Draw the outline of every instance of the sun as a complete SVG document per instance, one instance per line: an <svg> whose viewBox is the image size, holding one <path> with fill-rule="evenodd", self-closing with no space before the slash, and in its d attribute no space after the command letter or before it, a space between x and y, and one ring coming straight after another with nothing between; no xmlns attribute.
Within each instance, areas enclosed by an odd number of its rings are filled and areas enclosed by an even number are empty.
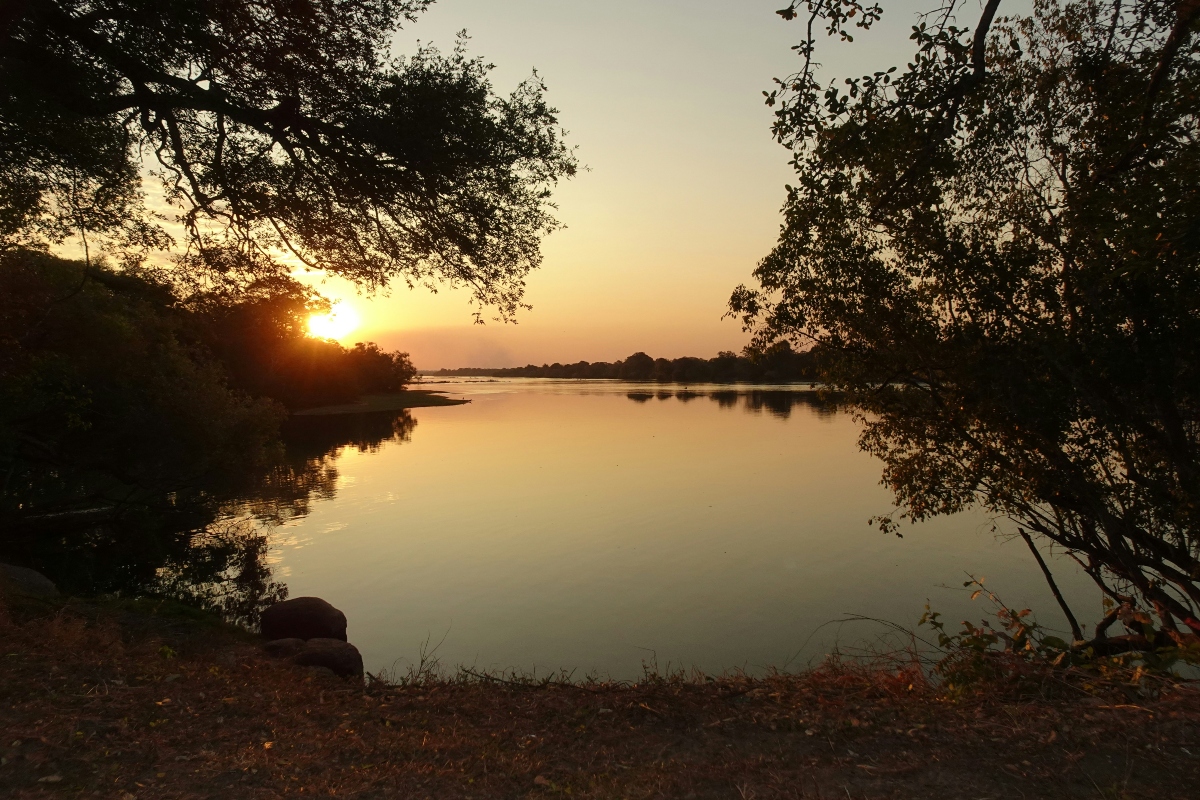
<svg viewBox="0 0 1200 800"><path fill-rule="evenodd" d="M351 333L360 325L359 315L350 307L339 300L332 305L331 310L327 313L311 315L308 321L308 330L310 335L317 338L339 340Z"/></svg>

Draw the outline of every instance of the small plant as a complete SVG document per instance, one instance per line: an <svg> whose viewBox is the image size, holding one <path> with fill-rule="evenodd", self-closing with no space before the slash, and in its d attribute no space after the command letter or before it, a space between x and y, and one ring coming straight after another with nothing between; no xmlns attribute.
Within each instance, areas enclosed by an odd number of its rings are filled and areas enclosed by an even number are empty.
<svg viewBox="0 0 1200 800"><path fill-rule="evenodd" d="M1103 600L1106 614L1091 641L1067 642L1038 624L1031 610L1010 607L984 585L983 580L972 577L962 585L972 590L971 600L984 596L993 604L997 626L985 619L978 626L964 620L959 631L948 631L940 614L927 605L918 625L934 630L941 655L931 669L950 693L960 693L972 687L1006 681L1020 683L1034 678L1041 687L1046 670L1062 670L1065 675L1081 679L1074 682L1088 692L1102 683L1145 691L1148 678L1170 676L1178 663L1200 664L1200 644L1179 644L1163 630L1156 628L1152 617L1126 602L1119 605L1107 597ZM1130 635L1108 639L1105 630L1119 619Z"/></svg>

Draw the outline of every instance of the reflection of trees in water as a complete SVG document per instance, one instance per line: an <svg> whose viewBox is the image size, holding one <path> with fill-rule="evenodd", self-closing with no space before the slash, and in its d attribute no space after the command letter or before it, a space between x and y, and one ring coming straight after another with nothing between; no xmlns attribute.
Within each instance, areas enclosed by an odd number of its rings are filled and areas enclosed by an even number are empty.
<svg viewBox="0 0 1200 800"><path fill-rule="evenodd" d="M738 401L739 392L731 390L722 390L709 393L709 397L717 403L719 407L727 409L735 407Z"/></svg>
<svg viewBox="0 0 1200 800"><path fill-rule="evenodd" d="M254 489L234 498L223 510L224 514L245 513L265 521L277 523L306 515L313 500L327 500L335 497L338 474L335 463L342 447L353 446L360 452L375 452L387 441L409 441L417 423L408 410L358 414L290 417L284 429L286 457L268 471Z"/></svg>
<svg viewBox="0 0 1200 800"><path fill-rule="evenodd" d="M174 495L161 497L157 506L122 509L113 517L83 525L69 519L47 523L38 531L0 531L0 547L7 558L35 566L50 575L64 592L86 596L105 594L148 594L176 598L215 610L232 622L254 625L261 610L287 594L286 586L274 579L268 556L272 530L282 523L306 515L313 500L330 499L336 494L338 452L350 445L362 452L374 452L387 441L408 441L417 422L407 410L371 414L292 418L285 427L285 450L279 461L247 483L232 487L215 480L207 490L190 486L186 503Z"/></svg>
<svg viewBox="0 0 1200 800"><path fill-rule="evenodd" d="M252 518L218 520L193 533L185 552L157 568L155 580L141 590L174 598L216 611L227 621L244 625L255 625L262 610L287 596L287 587L274 579L268 557L269 533Z"/></svg>
<svg viewBox="0 0 1200 800"><path fill-rule="evenodd" d="M803 406L814 411L820 418L829 417L836 413L836 404L831 400L822 396L819 392L808 391L754 390L744 394L746 410L755 413L765 411L774 416L787 419L795 407Z"/></svg>
<svg viewBox="0 0 1200 800"><path fill-rule="evenodd" d="M409 441L417 422L407 410L363 414L292 417L285 427L285 458L265 473L257 485L223 503L216 519L194 534L186 556L159 569L155 590L218 610L228 620L254 625L261 610L287 594L286 586L274 580L268 558L271 531L288 520L306 516L313 501L334 498L338 474L335 463L343 447L352 446L362 452L376 452L387 441Z"/></svg>
<svg viewBox="0 0 1200 800"><path fill-rule="evenodd" d="M655 396L662 401L671 397L686 403L698 397L707 397L714 401L723 409L734 409L740 404L749 414L766 412L782 419L789 418L794 407L803 406L816 412L819 417L827 417L836 413L838 403L821 392L811 390L759 389L741 390L723 389L706 392L685 389L674 392L660 391L656 393L642 392L631 392L626 395L628 399L642 404Z"/></svg>
<svg viewBox="0 0 1200 800"><path fill-rule="evenodd" d="M354 446L361 452L376 452L383 443L394 440L409 441L413 430L417 424L410 411L406 409L398 411L388 411L354 414L307 416L294 416L289 419L284 431L289 453L301 454L307 457L328 455L344 446Z"/></svg>
<svg viewBox="0 0 1200 800"><path fill-rule="evenodd" d="M273 579L267 556L270 532L252 518L220 519L212 508L194 507L166 514L160 509L131 509L109 521L83 527L73 526L42 530L35 535L3 536L4 558L36 566L52 578L64 593L80 596L114 595L129 596L145 595L174 598L214 610L233 623L254 624L261 609L286 596L286 587Z"/></svg>

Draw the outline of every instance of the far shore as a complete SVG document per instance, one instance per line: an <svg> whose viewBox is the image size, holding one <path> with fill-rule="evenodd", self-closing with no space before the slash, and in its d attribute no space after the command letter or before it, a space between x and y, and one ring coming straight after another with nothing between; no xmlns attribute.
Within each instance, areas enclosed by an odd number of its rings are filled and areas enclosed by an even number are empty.
<svg viewBox="0 0 1200 800"><path fill-rule="evenodd" d="M406 390L396 393L366 395L354 402L345 404L324 406L295 411L292 416L318 416L341 415L394 411L412 408L461 405L472 401L447 397L444 392L429 390Z"/></svg>

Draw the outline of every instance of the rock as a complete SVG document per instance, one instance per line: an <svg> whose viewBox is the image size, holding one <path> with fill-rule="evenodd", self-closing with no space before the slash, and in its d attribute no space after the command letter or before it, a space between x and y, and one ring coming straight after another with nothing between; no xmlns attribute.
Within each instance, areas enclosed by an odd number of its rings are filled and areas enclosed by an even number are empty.
<svg viewBox="0 0 1200 800"><path fill-rule="evenodd" d="M318 638L346 641L347 618L344 614L324 600L314 597L301 597L284 601L271 606L262 613L260 620L262 636L269 641L291 638L307 640Z"/></svg>
<svg viewBox="0 0 1200 800"><path fill-rule="evenodd" d="M294 656L303 650L305 646L305 641L301 638L291 638L279 639L266 642L263 646L264 651L272 657L279 658L285 658Z"/></svg>
<svg viewBox="0 0 1200 800"><path fill-rule="evenodd" d="M341 677L362 677L364 673L362 657L356 647L342 640L326 638L315 638L307 641L303 649L293 659L295 664L308 667L326 667Z"/></svg>
<svg viewBox="0 0 1200 800"><path fill-rule="evenodd" d="M58 590L54 583L37 571L22 567L0 563L0 584L4 584L5 588L21 594L39 597L48 597L58 595Z"/></svg>
<svg viewBox="0 0 1200 800"><path fill-rule="evenodd" d="M327 667L319 666L310 666L304 668L307 673L314 678L339 680L337 674Z"/></svg>

